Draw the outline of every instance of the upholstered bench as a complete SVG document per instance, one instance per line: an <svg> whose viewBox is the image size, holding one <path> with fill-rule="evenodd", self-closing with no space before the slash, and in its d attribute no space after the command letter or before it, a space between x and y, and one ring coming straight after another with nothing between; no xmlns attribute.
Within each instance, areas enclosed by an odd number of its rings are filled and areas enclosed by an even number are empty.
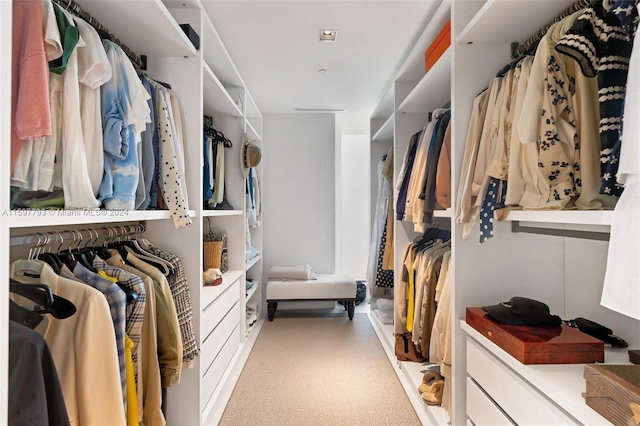
<svg viewBox="0 0 640 426"><path fill-rule="evenodd" d="M273 321L277 308L278 302L285 301L340 301L345 302L345 307L348 313L349 319L353 320L357 285L355 280L348 276L339 274L313 274L318 278L314 279L301 280L270 278L267 283L266 294L269 321Z"/></svg>

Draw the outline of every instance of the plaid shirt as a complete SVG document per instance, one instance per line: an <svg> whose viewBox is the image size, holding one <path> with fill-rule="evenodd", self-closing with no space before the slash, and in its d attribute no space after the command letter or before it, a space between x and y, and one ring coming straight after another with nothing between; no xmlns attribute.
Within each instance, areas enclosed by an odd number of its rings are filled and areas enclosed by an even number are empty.
<svg viewBox="0 0 640 426"><path fill-rule="evenodd" d="M73 273L80 280L103 293L105 296L109 305L115 331L116 342L124 401L126 406L126 369L125 346L125 335L127 311L126 296L123 290L117 284L110 281L89 270L79 263L76 263Z"/></svg>
<svg viewBox="0 0 640 426"><path fill-rule="evenodd" d="M149 246L151 253L165 260L173 265L175 272L168 277L168 281L175 305L183 344L183 363L188 364L192 362L199 354L199 350L194 330L192 305L188 283L184 272L184 268L180 258L175 255L159 249L145 240L145 243Z"/></svg>
<svg viewBox="0 0 640 426"><path fill-rule="evenodd" d="M126 305L126 333L134 343L133 354L133 360L135 368L137 383L138 359L138 349L141 341L144 312L146 301L145 288L142 279L135 275L121 269L111 266L97 256L93 261L94 268L98 270L102 270L108 275L118 279L120 284L136 291L138 295L137 300L132 303Z"/></svg>

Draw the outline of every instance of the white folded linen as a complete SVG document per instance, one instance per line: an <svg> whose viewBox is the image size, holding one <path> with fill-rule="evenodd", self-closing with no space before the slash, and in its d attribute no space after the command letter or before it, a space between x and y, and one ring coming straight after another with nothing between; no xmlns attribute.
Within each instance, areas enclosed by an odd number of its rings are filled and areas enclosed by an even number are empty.
<svg viewBox="0 0 640 426"><path fill-rule="evenodd" d="M269 279L294 280L316 280L317 276L313 269L312 265L304 264L305 265L287 266L276 266L272 267L269 271Z"/></svg>

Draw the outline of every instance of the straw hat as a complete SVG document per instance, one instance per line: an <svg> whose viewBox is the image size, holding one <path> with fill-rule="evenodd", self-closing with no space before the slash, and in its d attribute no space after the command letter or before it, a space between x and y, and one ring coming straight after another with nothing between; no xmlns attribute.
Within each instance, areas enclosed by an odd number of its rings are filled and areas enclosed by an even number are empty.
<svg viewBox="0 0 640 426"><path fill-rule="evenodd" d="M242 175L246 178L249 172L249 168L256 167L260 163L261 159L261 152L260 148L252 144L249 140L245 139L241 151L241 167Z"/></svg>

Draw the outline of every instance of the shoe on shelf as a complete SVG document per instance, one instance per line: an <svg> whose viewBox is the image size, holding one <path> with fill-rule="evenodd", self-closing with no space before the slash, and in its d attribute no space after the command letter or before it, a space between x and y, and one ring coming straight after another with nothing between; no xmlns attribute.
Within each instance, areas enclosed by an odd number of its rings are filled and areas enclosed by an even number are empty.
<svg viewBox="0 0 640 426"><path fill-rule="evenodd" d="M442 400L444 388L444 379L436 379L432 385L428 392L422 393L422 400L429 405L442 405Z"/></svg>
<svg viewBox="0 0 640 426"><path fill-rule="evenodd" d="M419 393L422 394L430 391L434 383L439 380L444 380L442 376L436 371L428 370L424 375L421 383L418 388Z"/></svg>

